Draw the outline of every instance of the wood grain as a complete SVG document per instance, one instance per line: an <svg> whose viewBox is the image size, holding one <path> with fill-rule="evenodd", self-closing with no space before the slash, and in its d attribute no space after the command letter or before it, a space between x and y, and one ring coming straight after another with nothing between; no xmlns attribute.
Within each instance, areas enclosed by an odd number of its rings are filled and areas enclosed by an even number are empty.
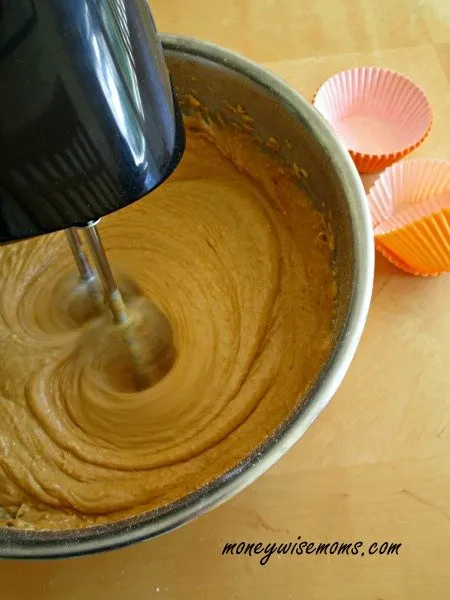
<svg viewBox="0 0 450 600"><path fill-rule="evenodd" d="M6 600L24 600L33 594L35 600L86 600L221 599L384 600L439 600L450 597L450 512L450 277L418 279L404 275L377 255L375 286L369 319L359 350L344 382L333 401L293 450L262 478L227 504L177 531L153 541L110 554L54 563L0 563L0 596ZM450 7L446 0L230 0L152 0L153 11L159 30L189 34L219 43L264 64L309 98L324 78L342 68L363 64L379 65L402 71L423 86L432 101L435 121L431 136L415 155L450 158ZM265 567L249 556L220 556L224 541L294 542L298 536L310 541L387 541L403 543L398 556L273 556Z"/></svg>

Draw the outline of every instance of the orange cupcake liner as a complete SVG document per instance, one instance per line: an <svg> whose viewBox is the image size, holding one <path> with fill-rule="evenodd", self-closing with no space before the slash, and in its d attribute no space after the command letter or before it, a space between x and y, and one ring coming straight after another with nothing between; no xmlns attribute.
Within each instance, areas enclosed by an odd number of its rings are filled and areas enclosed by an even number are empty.
<svg viewBox="0 0 450 600"><path fill-rule="evenodd" d="M436 276L450 271L450 207L400 228L386 233L375 235L375 246L388 260L407 273L422 276Z"/></svg>
<svg viewBox="0 0 450 600"><path fill-rule="evenodd" d="M375 183L367 196L372 217L376 249L400 269L413 275L432 276L450 272L450 162L436 159L412 159L390 166Z"/></svg>

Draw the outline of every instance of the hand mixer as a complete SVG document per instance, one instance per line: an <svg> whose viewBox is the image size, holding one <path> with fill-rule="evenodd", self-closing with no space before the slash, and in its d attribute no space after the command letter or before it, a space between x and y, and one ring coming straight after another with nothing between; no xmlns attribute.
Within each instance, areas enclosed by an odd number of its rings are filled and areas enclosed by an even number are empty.
<svg viewBox="0 0 450 600"><path fill-rule="evenodd" d="M182 157L185 141L183 125L150 9L146 0L0 0L0 245L64 229L82 280L93 301L100 306L105 298L116 324L120 325L142 386L145 376L136 339L128 323L127 311L103 247L97 226L101 218L136 201L163 182L172 172ZM95 266L90 265L79 231L83 234Z"/></svg>

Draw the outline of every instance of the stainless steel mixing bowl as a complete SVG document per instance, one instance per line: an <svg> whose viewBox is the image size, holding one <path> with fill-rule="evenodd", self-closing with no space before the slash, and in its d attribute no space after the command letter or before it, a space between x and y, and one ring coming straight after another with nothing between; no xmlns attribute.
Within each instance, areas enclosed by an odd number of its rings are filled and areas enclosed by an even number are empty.
<svg viewBox="0 0 450 600"><path fill-rule="evenodd" d="M251 483L281 458L302 435L329 402L342 380L354 355L366 320L372 289L374 256L372 228L363 186L349 155L314 108L304 99L283 82L262 68L229 51L199 40L176 36L163 35L162 40L173 80L181 99L187 94L191 94L215 113L223 113L226 101L233 106L241 105L254 121L254 125L261 139L285 140L279 158L289 164L295 162L309 174L304 181L313 202L330 216L336 244L335 255L337 278L337 308L333 337L333 348L307 397L300 401L289 417L267 441L231 470L195 493L161 509L112 524L71 531L37 532L8 529L0 530L0 556L11 558L44 558L72 556L116 548L160 535L177 527L221 504Z"/></svg>

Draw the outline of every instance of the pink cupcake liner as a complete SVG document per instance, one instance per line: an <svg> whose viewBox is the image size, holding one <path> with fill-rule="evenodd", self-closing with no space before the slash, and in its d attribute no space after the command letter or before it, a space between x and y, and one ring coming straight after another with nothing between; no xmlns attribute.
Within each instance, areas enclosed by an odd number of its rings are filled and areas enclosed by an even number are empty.
<svg viewBox="0 0 450 600"><path fill-rule="evenodd" d="M430 104L426 96L419 86L403 75L393 71L372 67L361 67L352 69L336 74L323 83L316 94L313 103L326 119L348 149L361 173L377 172L399 160L414 150L425 140L432 126L432 112Z"/></svg>

